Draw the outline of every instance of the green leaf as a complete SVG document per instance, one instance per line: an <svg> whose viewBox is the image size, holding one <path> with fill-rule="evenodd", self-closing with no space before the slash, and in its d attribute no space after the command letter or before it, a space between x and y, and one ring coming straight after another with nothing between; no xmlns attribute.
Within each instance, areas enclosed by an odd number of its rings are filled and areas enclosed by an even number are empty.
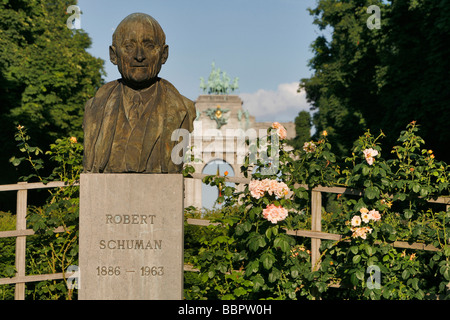
<svg viewBox="0 0 450 320"><path fill-rule="evenodd" d="M406 199L407 195L404 193L396 193L393 198L394 201L398 200L403 201Z"/></svg>
<svg viewBox="0 0 450 320"><path fill-rule="evenodd" d="M229 237L227 236L219 236L215 238L214 238L211 243L211 244L222 243L228 242Z"/></svg>
<svg viewBox="0 0 450 320"><path fill-rule="evenodd" d="M271 273L270 271L268 278L269 282L273 282L277 281L280 277L281 276L281 272L278 269L274 268L273 269Z"/></svg>
<svg viewBox="0 0 450 320"><path fill-rule="evenodd" d="M413 279L409 279L407 283L408 285L412 286L413 289L418 290L419 290L418 284L419 280L419 278L411 278Z"/></svg>
<svg viewBox="0 0 450 320"><path fill-rule="evenodd" d="M361 258L361 256L359 255L355 255L352 259L353 263L358 264L360 262Z"/></svg>
<svg viewBox="0 0 450 320"><path fill-rule="evenodd" d="M261 255L260 259L263 264L264 268L268 270L272 268L272 266L276 259L275 258L273 255L273 254L267 252L262 255Z"/></svg>
<svg viewBox="0 0 450 320"><path fill-rule="evenodd" d="M266 229L265 236L270 239L272 234L272 230L270 227Z"/></svg>
<svg viewBox="0 0 450 320"><path fill-rule="evenodd" d="M242 224L245 232L249 232L251 230L252 226L252 224L248 221L246 221Z"/></svg>
<svg viewBox="0 0 450 320"><path fill-rule="evenodd" d="M418 193L420 190L420 184L418 183L412 183L412 190L416 193Z"/></svg>
<svg viewBox="0 0 450 320"><path fill-rule="evenodd" d="M429 191L425 188L421 188L420 191L420 196L422 197L426 197L428 195Z"/></svg>
<svg viewBox="0 0 450 320"><path fill-rule="evenodd" d="M350 280L352 284L352 285L356 286L360 283L359 282L356 276L356 273L352 273L350 279Z"/></svg>
<svg viewBox="0 0 450 320"><path fill-rule="evenodd" d="M262 235L255 233L251 236L250 237L248 243L249 249L253 251L257 251L260 247L264 247L266 244L266 242Z"/></svg>
<svg viewBox="0 0 450 320"><path fill-rule="evenodd" d="M246 267L245 274L248 276L252 274L253 273L257 273L259 270L259 261L257 258L256 260L250 261Z"/></svg>
<svg viewBox="0 0 450 320"><path fill-rule="evenodd" d="M21 163L21 159L20 158L12 157L9 161L13 164L11 165L17 166Z"/></svg>
<svg viewBox="0 0 450 320"><path fill-rule="evenodd" d="M365 191L365 196L369 199L373 199L379 196L380 191L379 190L377 187L367 187Z"/></svg>
<svg viewBox="0 0 450 320"><path fill-rule="evenodd" d="M292 267L291 268L291 275L293 278L297 278L299 276L300 272L299 268L295 266L294 266Z"/></svg>
<svg viewBox="0 0 450 320"><path fill-rule="evenodd" d="M413 211L409 209L405 209L404 211L404 215L406 219L411 219L411 218L413 215Z"/></svg>
<svg viewBox="0 0 450 320"><path fill-rule="evenodd" d="M365 176L367 176L370 172L370 168L368 166L364 165L362 170L362 174Z"/></svg>
<svg viewBox="0 0 450 320"><path fill-rule="evenodd" d="M5 268L5 272L8 277L12 277L15 276L16 272L16 270L14 266L6 266Z"/></svg>
<svg viewBox="0 0 450 320"><path fill-rule="evenodd" d="M405 269L402 274L402 278L406 280L410 275L410 273L408 269Z"/></svg>
<svg viewBox="0 0 450 320"><path fill-rule="evenodd" d="M363 281L365 276L364 271L360 270L357 270L355 274L357 278L358 279L362 281Z"/></svg>
<svg viewBox="0 0 450 320"><path fill-rule="evenodd" d="M423 291L419 289L417 293L416 292L415 296L418 300L422 300L425 296L425 295Z"/></svg>
<svg viewBox="0 0 450 320"><path fill-rule="evenodd" d="M317 287L319 292L321 293L327 290L328 287L326 283L322 282L315 282L315 286Z"/></svg>
<svg viewBox="0 0 450 320"><path fill-rule="evenodd" d="M288 241L284 238L284 234L280 234L274 241L274 246L280 248L283 252L288 253L290 250L290 246Z"/></svg>
<svg viewBox="0 0 450 320"><path fill-rule="evenodd" d="M234 289L233 293L237 296L238 296L238 297L246 294L247 292L247 290L242 287L237 287L239 288Z"/></svg>
<svg viewBox="0 0 450 320"><path fill-rule="evenodd" d="M376 252L376 248L373 247L369 245L367 245L365 249L366 253L370 256L374 254Z"/></svg>
<svg viewBox="0 0 450 320"><path fill-rule="evenodd" d="M237 236L240 236L244 234L244 228L242 223L237 225L236 226L235 232Z"/></svg>
<svg viewBox="0 0 450 320"><path fill-rule="evenodd" d="M450 280L450 266L446 263L441 266L439 272L443 275L446 280Z"/></svg>
<svg viewBox="0 0 450 320"><path fill-rule="evenodd" d="M450 257L450 245L445 245L443 249L444 255L448 257L449 255Z"/></svg>
<svg viewBox="0 0 450 320"><path fill-rule="evenodd" d="M258 274L251 278L251 279L253 283L253 288L256 292L257 291L263 286L265 282L263 277L259 274Z"/></svg>

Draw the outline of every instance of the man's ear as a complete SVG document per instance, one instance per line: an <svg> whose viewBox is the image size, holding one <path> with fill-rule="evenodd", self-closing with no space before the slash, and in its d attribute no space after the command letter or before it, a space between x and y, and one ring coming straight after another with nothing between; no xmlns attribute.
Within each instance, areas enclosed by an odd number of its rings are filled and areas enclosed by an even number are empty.
<svg viewBox="0 0 450 320"><path fill-rule="evenodd" d="M109 48L110 60L114 65L117 65L117 59L116 48L114 46L110 46Z"/></svg>
<svg viewBox="0 0 450 320"><path fill-rule="evenodd" d="M168 45L164 45L161 59L161 64L165 64L166 60L167 62L169 52L169 48Z"/></svg>

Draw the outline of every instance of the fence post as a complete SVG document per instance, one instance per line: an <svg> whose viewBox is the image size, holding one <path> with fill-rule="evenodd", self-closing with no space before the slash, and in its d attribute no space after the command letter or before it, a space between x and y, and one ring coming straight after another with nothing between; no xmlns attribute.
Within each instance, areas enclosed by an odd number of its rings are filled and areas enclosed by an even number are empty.
<svg viewBox="0 0 450 320"><path fill-rule="evenodd" d="M26 250L26 236L18 236L16 239L15 262L16 272L16 277L25 277L25 270L26 266L25 262ZM17 218L16 226L16 230L26 230L27 199L27 189L17 190L17 203L16 220ZM21 283L16 283L15 288L15 300L25 300L25 283L23 282ZM19 184L27 184L27 182L19 182Z"/></svg>
<svg viewBox="0 0 450 320"><path fill-rule="evenodd" d="M321 218L322 208L322 196L320 191L316 191L312 190L311 193L311 231L321 231L321 224L322 216ZM320 264L319 260L320 256L320 251L321 239L311 238L311 255L312 271L319 269ZM317 262L317 267L315 267Z"/></svg>

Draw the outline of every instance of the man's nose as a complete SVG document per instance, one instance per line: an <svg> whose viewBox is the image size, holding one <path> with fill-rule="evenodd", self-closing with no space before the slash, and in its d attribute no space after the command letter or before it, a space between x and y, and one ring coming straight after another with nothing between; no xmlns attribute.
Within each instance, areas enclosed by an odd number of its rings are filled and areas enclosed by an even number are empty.
<svg viewBox="0 0 450 320"><path fill-rule="evenodd" d="M141 62L145 60L146 59L143 48L142 46L138 45L136 50L135 59L136 61Z"/></svg>

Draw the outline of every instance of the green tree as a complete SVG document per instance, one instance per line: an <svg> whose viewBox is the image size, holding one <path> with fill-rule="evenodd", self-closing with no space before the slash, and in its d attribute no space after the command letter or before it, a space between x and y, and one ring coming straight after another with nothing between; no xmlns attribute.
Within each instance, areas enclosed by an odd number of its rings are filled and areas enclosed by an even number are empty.
<svg viewBox="0 0 450 320"><path fill-rule="evenodd" d="M437 159L450 163L450 151L447 146L450 136L450 128L448 124L450 120L450 59L450 9L449 2L444 0L401 0L392 2L387 22L386 44L390 45L384 49L383 75L380 79L379 102L381 115L378 121L374 117L369 122L370 127L387 129L388 137L394 132L399 131L407 123L415 119L420 126L420 134L435 153ZM390 145L395 141L390 140Z"/></svg>
<svg viewBox="0 0 450 320"><path fill-rule="evenodd" d="M67 7L77 1L15 0L5 0L0 3L0 141L2 148L0 159L0 166L5 169L11 165L7 161L14 153L15 146L14 135L15 127L20 124L26 127L37 146L44 150L59 137L68 136L82 137L82 124L84 104L102 84L103 66L104 61L89 54L86 50L92 43L85 31L67 28L66 22L70 15L66 13ZM11 170L2 170L0 174L0 182L15 182L19 174ZM50 173L52 168L47 168Z"/></svg>
<svg viewBox="0 0 450 320"><path fill-rule="evenodd" d="M352 144L367 127L365 119L361 111L361 105L370 110L376 109L377 101L376 93L377 89L375 74L375 66L379 64L378 44L382 35L378 29L371 30L367 28L366 23L368 16L366 9L369 5L375 3L383 7L380 1L349 1L321 0L315 9L310 9L310 13L314 16L314 23L322 30L333 29L330 41L325 35L320 35L312 44L314 56L308 64L316 72L310 79L302 79L301 86L305 88L308 101L313 105L312 109L318 111L314 114L313 123L320 134L324 129L328 132L330 142L335 146L337 154L345 154L351 149Z"/></svg>
<svg viewBox="0 0 450 320"><path fill-rule="evenodd" d="M311 136L311 116L309 112L305 111L300 111L298 115L295 119L295 124L296 134L295 138L288 142L296 149L301 149L303 145L305 142L310 140Z"/></svg>
<svg viewBox="0 0 450 320"><path fill-rule="evenodd" d="M389 148L396 142L391 138L408 123L414 120L421 126L421 134L440 160L450 161L450 151L445 146L450 137L450 130L447 124L450 119L449 67L450 41L450 9L447 1L421 0L402 0L392 1L370 0L320 0L315 8L309 11L315 18L314 22L323 32L331 30L331 38L321 35L311 44L315 56L308 63L314 71L312 78L301 80L301 87L305 88L307 98L316 111L313 122L319 132L327 130L330 142L337 148L336 153L340 155L347 153L352 147L352 142L367 129L377 132L381 129L388 137L385 142ZM372 13L367 13L367 8L374 4L380 7L381 13L381 29L369 29L366 23Z"/></svg>

